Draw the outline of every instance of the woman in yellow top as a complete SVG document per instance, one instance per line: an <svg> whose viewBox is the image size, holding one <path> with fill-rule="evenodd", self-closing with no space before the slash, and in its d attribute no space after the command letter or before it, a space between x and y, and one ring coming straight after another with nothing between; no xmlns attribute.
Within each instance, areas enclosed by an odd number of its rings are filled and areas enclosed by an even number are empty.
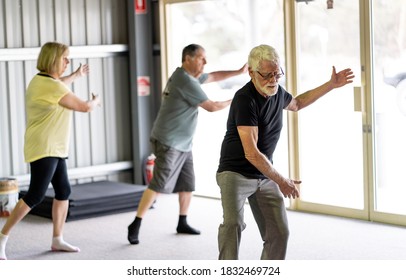
<svg viewBox="0 0 406 280"><path fill-rule="evenodd" d="M24 150L25 161L30 163L31 173L30 185L26 195L19 200L0 233L0 259L6 260L5 246L11 229L28 214L31 209L37 205L44 199L46 190L51 182L54 189L55 195L52 208L53 234L51 249L56 251L79 252L78 248L64 241L63 236L63 229L67 215L69 196L71 192L71 188L67 174L66 158L68 157L68 152L72 118L72 111L87 112L91 111L101 103L99 97L92 94L91 99L87 101L79 99L68 87L75 79L86 75L89 71L88 65L80 65L78 69L70 75L61 77L69 63L68 57L69 53L68 46L55 42L49 42L42 46L37 63L37 68L40 72L33 77L26 91L26 105L27 121Z"/></svg>

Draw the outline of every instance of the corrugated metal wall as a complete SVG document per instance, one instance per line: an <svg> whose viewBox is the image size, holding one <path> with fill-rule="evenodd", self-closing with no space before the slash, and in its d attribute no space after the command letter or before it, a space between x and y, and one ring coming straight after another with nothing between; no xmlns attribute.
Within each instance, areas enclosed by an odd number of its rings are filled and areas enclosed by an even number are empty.
<svg viewBox="0 0 406 280"><path fill-rule="evenodd" d="M65 74L77 68L80 63L89 63L91 72L87 77L76 80L71 89L83 99L88 99L91 91L101 96L103 103L102 107L89 114L75 112L69 160L70 175L74 183L107 178L111 180L132 181L131 107L129 83L127 1L123 0L0 0L0 177L17 177L22 185L29 181L29 166L24 162L23 145L25 126L24 96L26 87L31 79L37 73L36 61L40 46L49 41L57 41L70 45L71 61L70 67Z"/></svg>

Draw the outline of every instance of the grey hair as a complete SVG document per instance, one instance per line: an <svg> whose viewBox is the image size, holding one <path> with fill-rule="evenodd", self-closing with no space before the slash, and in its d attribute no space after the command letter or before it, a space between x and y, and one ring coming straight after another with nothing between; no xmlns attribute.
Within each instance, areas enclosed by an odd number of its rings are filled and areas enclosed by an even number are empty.
<svg viewBox="0 0 406 280"><path fill-rule="evenodd" d="M185 60L186 62L186 56L191 56L192 58L196 56L196 55L199 50L203 50L205 49L201 46L197 44L191 44L185 47L184 48L182 52L182 64Z"/></svg>
<svg viewBox="0 0 406 280"><path fill-rule="evenodd" d="M248 57L248 66L254 71L258 71L259 69L259 63L262 61L270 61L275 63L279 65L280 63L280 59L276 49L268 45L263 44L253 48L250 53Z"/></svg>

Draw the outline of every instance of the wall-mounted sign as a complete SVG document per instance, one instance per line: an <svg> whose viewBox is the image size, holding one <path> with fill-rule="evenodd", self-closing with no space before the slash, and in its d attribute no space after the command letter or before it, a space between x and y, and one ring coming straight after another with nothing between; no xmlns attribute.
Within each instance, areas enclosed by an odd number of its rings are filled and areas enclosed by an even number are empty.
<svg viewBox="0 0 406 280"><path fill-rule="evenodd" d="M150 94L150 77L148 76L139 76L137 79L137 86L138 96L149 96Z"/></svg>
<svg viewBox="0 0 406 280"><path fill-rule="evenodd" d="M146 0L134 0L136 14L145 14L147 11Z"/></svg>

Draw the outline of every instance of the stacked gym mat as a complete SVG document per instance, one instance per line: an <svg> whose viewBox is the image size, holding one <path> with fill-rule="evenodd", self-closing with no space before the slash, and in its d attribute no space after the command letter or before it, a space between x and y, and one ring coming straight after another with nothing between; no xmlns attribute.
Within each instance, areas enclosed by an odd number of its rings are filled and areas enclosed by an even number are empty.
<svg viewBox="0 0 406 280"><path fill-rule="evenodd" d="M146 186L142 185L134 185L126 183L106 181L99 181L97 182L86 183L72 186L72 192L69 201L69 207L67 221L69 221L106 215L131 211L135 211L138 205ZM43 202L32 209L30 213L36 215L48 218L52 218L51 213L52 203L54 196L54 191L52 187L46 191L46 196ZM20 197L24 195L27 191L20 191Z"/></svg>

